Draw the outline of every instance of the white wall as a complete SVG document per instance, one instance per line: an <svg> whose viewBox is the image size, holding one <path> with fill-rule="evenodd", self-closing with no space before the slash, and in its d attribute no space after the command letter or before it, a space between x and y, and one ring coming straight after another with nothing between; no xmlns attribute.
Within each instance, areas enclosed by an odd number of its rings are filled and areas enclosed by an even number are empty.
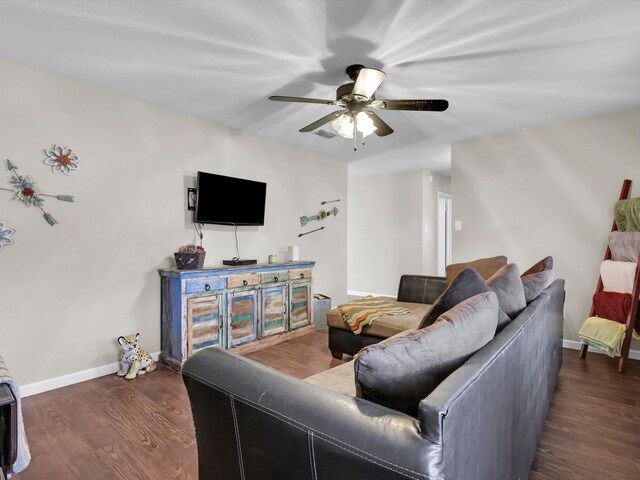
<svg viewBox="0 0 640 480"><path fill-rule="evenodd" d="M500 134L454 144L452 150L453 217L463 222L463 231L454 231L453 254L455 262L504 253L524 270L546 255L553 255L558 275L566 280L565 339L578 340L577 332L588 315L612 221L612 208L619 195L623 179L633 179L632 195L640 195L640 107L627 111L603 115L509 133Z"/></svg>
<svg viewBox="0 0 640 480"><path fill-rule="evenodd" d="M11 199L11 193L0 191L0 219L16 229L15 244L0 251L0 353L21 385L112 363L119 355L115 340L118 335L141 332L141 346L152 352L160 349L160 283L157 268L173 266L173 253L179 245L196 240L187 210L185 189L199 170L268 182L265 226L239 228L240 254L266 263L267 254L276 253L283 259L285 245L299 244L302 259L317 260L313 289L342 302L346 297L346 211L325 221L326 230L299 239L299 216L318 211L322 200L340 198L347 202L347 166L342 163L108 92L104 90L0 60L0 111L0 159L0 186L9 187L4 158L12 159L21 174L34 176L44 193L76 195L74 205L47 198L45 207L60 223L51 228L34 207L29 208ZM214 266L235 255L232 227L205 227L206 266ZM80 157L79 170L66 177L43 165L44 149L55 143L71 146ZM220 198L220 202L232 202L234 198Z"/></svg>
<svg viewBox="0 0 640 480"><path fill-rule="evenodd" d="M389 174L350 178L348 183L349 193L348 222L348 291L396 296L399 279L402 274L426 274L435 275L437 271L437 191L449 192L449 178L425 170L416 170Z"/></svg>

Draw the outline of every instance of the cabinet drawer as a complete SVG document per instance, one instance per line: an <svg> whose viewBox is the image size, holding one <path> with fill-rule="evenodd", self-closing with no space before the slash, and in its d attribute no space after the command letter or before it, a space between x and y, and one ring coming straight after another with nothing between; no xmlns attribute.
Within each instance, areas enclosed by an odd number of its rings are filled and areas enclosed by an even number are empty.
<svg viewBox="0 0 640 480"><path fill-rule="evenodd" d="M247 286L252 286L260 284L260 274L256 273L257 274L251 274L237 275L229 276L227 280L227 287L231 289L231 288L235 288Z"/></svg>
<svg viewBox="0 0 640 480"><path fill-rule="evenodd" d="M261 274L261 283L266 284L281 282L285 282L288 278L287 271L280 271L278 272L269 272Z"/></svg>
<svg viewBox="0 0 640 480"><path fill-rule="evenodd" d="M295 270L290 270L289 273L289 279L291 280L302 279L308 279L312 277L312 270L310 269L299 269Z"/></svg>
<svg viewBox="0 0 640 480"><path fill-rule="evenodd" d="M225 278L217 277L210 278L206 278L186 280L185 290L187 295L191 295L206 294L214 291L223 290L226 286Z"/></svg>

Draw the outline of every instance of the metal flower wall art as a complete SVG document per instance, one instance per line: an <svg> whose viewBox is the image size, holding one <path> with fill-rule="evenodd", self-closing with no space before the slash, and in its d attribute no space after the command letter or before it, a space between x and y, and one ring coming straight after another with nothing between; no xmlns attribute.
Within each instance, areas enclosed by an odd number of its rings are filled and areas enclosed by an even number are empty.
<svg viewBox="0 0 640 480"><path fill-rule="evenodd" d="M43 214L46 221L52 226L58 223L53 216L44 210L44 197L52 197L65 202L74 202L74 197L69 195L54 195L42 193L39 188L36 181L30 176L23 176L18 173L16 165L7 159L7 167L10 172L10 178L11 188L4 188L0 187L0 190L8 191L14 194L14 199L23 203L28 207L33 206L38 208Z"/></svg>
<svg viewBox="0 0 640 480"><path fill-rule="evenodd" d="M78 158L71 148L65 147L63 148L56 144L49 150L43 150L47 156L43 162L47 165L51 166L53 173L61 172L68 176L70 172L78 169Z"/></svg>
<svg viewBox="0 0 640 480"><path fill-rule="evenodd" d="M0 251L5 247L9 245L13 245L14 243L13 239L11 238L15 232L15 229L7 227L4 221L0 221Z"/></svg>

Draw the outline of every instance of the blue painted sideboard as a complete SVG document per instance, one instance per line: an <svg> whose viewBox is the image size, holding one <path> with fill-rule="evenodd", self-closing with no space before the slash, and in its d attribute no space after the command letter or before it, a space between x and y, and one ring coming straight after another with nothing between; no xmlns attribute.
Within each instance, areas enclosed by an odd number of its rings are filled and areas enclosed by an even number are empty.
<svg viewBox="0 0 640 480"><path fill-rule="evenodd" d="M257 341L273 335L282 334L312 324L312 272L315 262L311 261L241 266L227 266L194 270L160 269L161 283L161 342L162 358L170 363L180 365L196 351L209 346L231 348Z"/></svg>

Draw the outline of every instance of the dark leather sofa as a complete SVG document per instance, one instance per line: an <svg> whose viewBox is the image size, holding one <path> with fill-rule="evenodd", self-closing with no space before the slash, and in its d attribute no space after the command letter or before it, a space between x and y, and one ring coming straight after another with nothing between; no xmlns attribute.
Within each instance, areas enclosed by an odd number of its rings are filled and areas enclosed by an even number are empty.
<svg viewBox="0 0 640 480"><path fill-rule="evenodd" d="M184 363L182 374L191 403L197 439L200 479L249 480L301 479L320 480L407 480L514 480L527 478L561 366L564 282L558 279L526 307L520 315L420 402L418 418L412 417L358 398L347 396L306 383L221 349L211 348L201 350Z"/></svg>

